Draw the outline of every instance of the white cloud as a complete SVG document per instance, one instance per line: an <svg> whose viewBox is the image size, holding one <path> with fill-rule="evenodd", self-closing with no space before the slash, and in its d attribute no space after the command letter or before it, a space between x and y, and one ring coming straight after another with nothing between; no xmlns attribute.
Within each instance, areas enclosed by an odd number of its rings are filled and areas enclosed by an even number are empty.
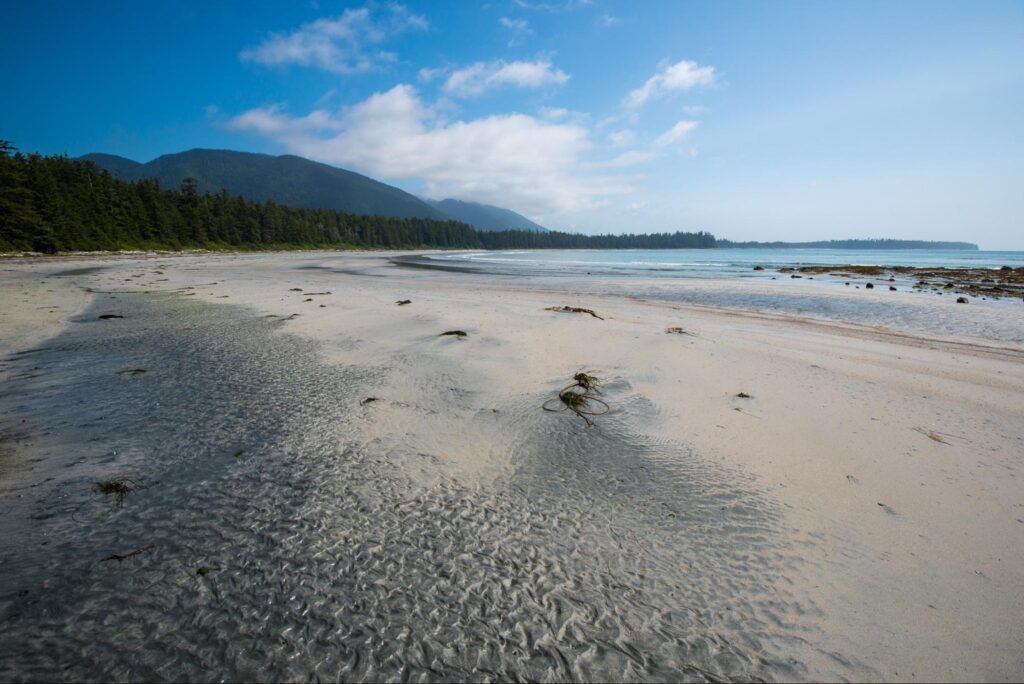
<svg viewBox="0 0 1024 684"><path fill-rule="evenodd" d="M561 85L567 82L570 76L559 69L553 68L551 63L546 60L531 62L520 61L506 62L505 61L479 62L452 72L445 83L443 90L448 94L465 97L479 95L490 89L503 86L512 86L526 88L537 88L552 85Z"/></svg>
<svg viewBox="0 0 1024 684"><path fill-rule="evenodd" d="M710 108L702 105L687 105L682 107L682 112L690 116L698 116L704 114L710 113Z"/></svg>
<svg viewBox="0 0 1024 684"><path fill-rule="evenodd" d="M509 46L512 47L518 44L525 38L534 34L530 27L528 21L524 19L513 19L506 17L501 17L499 20L500 24L510 31L512 35L508 43Z"/></svg>
<svg viewBox="0 0 1024 684"><path fill-rule="evenodd" d="M397 61L395 53L372 48L397 34L409 29L426 29L428 24L423 17L412 14L402 5L392 4L377 17L368 7L357 9L346 9L341 16L334 18L323 18L304 24L290 33L272 33L260 44L242 51L239 58L268 66L295 65L318 68L335 73L346 74L364 72L383 64Z"/></svg>
<svg viewBox="0 0 1024 684"><path fill-rule="evenodd" d="M635 131L628 129L619 130L610 132L607 137L611 145L618 148L625 147L633 144L637 138Z"/></svg>
<svg viewBox="0 0 1024 684"><path fill-rule="evenodd" d="M428 83L432 81L439 76L443 75L447 71L443 68L421 68L418 72L418 77L421 82Z"/></svg>
<svg viewBox="0 0 1024 684"><path fill-rule="evenodd" d="M659 149L664 149L685 141L693 130L697 128L699 122L687 120L681 120L656 139L653 143L653 147Z"/></svg>
<svg viewBox="0 0 1024 684"><path fill-rule="evenodd" d="M673 64L663 65L656 74L651 77L640 87L630 92L625 99L623 103L626 107L633 108L639 107L652 98L670 91L679 91L688 90L698 86L708 86L715 82L715 68L711 66L700 66L696 61L684 60Z"/></svg>
<svg viewBox="0 0 1024 684"><path fill-rule="evenodd" d="M569 109L561 108L551 108L545 107L540 110L541 116L545 119L553 121L566 118L570 113Z"/></svg>
<svg viewBox="0 0 1024 684"><path fill-rule="evenodd" d="M580 159L591 146L586 129L576 124L548 122L522 114L493 115L467 121L443 122L434 110L425 105L411 86L402 84L335 114L318 109L303 117L287 116L278 105L250 110L235 118L229 126L269 137L297 155L352 168L385 179L422 179L422 193L432 197L451 197L497 204L537 217L599 206L607 196L631 190L623 179L587 171Z"/></svg>

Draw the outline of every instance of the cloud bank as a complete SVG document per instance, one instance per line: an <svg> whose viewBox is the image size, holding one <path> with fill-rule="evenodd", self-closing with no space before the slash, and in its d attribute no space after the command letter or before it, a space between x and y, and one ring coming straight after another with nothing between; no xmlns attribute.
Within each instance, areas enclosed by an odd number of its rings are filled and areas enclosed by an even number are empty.
<svg viewBox="0 0 1024 684"><path fill-rule="evenodd" d="M489 62L478 62L464 68L453 71L446 80L443 89L446 94L463 97L476 96L495 88L506 86L525 88L535 88L564 85L571 77L563 71L553 67L550 61L540 60L532 62L522 61L507 62L498 60Z"/></svg>
<svg viewBox="0 0 1024 684"><path fill-rule="evenodd" d="M598 173L580 160L591 146L586 129L574 123L561 123L514 113L487 116L467 121L446 122L422 101L412 86L401 84L336 113L316 109L305 116L290 116L277 107L255 108L230 121L231 128L260 134L281 144L293 153L323 162L349 167L385 179L422 179L422 192L431 197L451 197L509 206L535 218L599 206L606 197L632 190L623 179Z"/></svg>
<svg viewBox="0 0 1024 684"><path fill-rule="evenodd" d="M334 18L323 18L304 24L290 33L272 33L257 46L245 49L239 54L242 60L269 66L281 66L294 65L317 68L340 74L366 72L382 64L396 61L396 54L376 48L391 37L410 29L425 29L428 25L425 18L411 13L402 5L390 4L383 13L375 14L367 7L356 9L346 9L341 16Z"/></svg>
<svg viewBox="0 0 1024 684"><path fill-rule="evenodd" d="M711 66L700 66L696 61L684 60L674 64L664 65L641 86L628 94L623 103L628 108L638 108L650 100L669 92L676 91L684 91L700 86L709 86L715 82L715 68Z"/></svg>

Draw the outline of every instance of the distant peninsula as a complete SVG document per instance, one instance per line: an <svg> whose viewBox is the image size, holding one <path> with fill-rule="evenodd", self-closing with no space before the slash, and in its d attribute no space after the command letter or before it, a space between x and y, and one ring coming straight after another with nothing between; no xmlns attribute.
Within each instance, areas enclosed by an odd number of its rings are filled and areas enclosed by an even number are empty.
<svg viewBox="0 0 1024 684"><path fill-rule="evenodd" d="M722 248L797 249L809 248L828 249L871 250L965 250L976 251L980 248L975 243L952 241L935 241L884 239L856 239L801 242L759 242L755 241L737 242L725 239L717 239L716 246Z"/></svg>

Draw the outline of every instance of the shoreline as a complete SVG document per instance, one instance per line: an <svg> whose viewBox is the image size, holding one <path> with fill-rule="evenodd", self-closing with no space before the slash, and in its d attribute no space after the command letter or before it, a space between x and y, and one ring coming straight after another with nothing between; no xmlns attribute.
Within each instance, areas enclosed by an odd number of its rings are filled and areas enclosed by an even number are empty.
<svg viewBox="0 0 1024 684"><path fill-rule="evenodd" d="M230 320L262 320L275 328L269 339L308 340L323 369L351 369L363 378L344 392L343 440L411 481L423 496L454 483L471 491L500 492L535 468L577 478L557 456L566 450L594 477L629 477L612 456L586 460L603 438L675 484L677 475L695 467L710 491L727 485L751 492L755 522L780 549L799 548L802 562L761 560L777 575L770 586L786 587L789 602L808 611L782 620L805 631L771 637L773 654L808 659L792 677L1014 679L1022 667L1021 622L1014 608L1024 596L1023 486L1019 478L1024 430L1024 347L1012 343L937 336L772 313L754 313L604 293L575 293L547 282L518 284L386 266L386 252L331 253L329 269L319 253L204 255L143 268L137 259L103 260L104 270L54 279L36 263L1 274L15 284L58 282L94 299L65 315L65 336L84 326L99 333L136 331L132 320L88 321L82 311L129 314L117 308L124 298L170 306L164 326L175 324L175 306L203 305L200 321L215 321L221 304ZM545 415L538 406L580 369L602 377L612 412L590 429L572 415ZM651 499L639 488L622 500L643 510L671 502L678 521L687 516L686 500L666 491ZM636 519L630 529L658 540L651 559L689 553L650 522ZM563 304L594 309L605 319L544 310ZM785 639L799 633L820 652L799 654ZM692 582L718 582L712 563L695 571ZM729 547L714 561L741 573ZM821 654L835 652L850 662L846 670ZM441 331L466 330L466 339L438 338ZM743 603L760 578L729 599ZM302 533L308 544L322 543L322 531ZM164 362L119 359L124 368ZM301 391L318 398L322 390L312 382ZM13 342L4 338L3 358L10 359ZM656 591L644 600L674 602ZM38 313L26 305L26 327ZM728 676L730 667L720 662L716 674ZM532 429L549 442L535 444ZM9 480L0 501L12 497ZM8 362L0 379L10 382Z"/></svg>

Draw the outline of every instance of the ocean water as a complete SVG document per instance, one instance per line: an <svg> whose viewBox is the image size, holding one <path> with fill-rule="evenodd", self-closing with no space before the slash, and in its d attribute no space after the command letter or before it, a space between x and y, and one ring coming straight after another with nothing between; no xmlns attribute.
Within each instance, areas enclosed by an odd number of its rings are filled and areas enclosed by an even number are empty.
<svg viewBox="0 0 1024 684"><path fill-rule="evenodd" d="M512 287L533 284L564 292L575 298L591 295L613 295L756 312L790 315L941 336L1024 344L1024 307L1019 297L991 298L953 289L916 287L918 278L911 274L892 277L811 275L793 280L778 268L817 265L856 265L987 268L1024 267L1024 251L779 249L688 249L684 250L522 250L433 253L391 258L392 265L459 273ZM971 307L956 303L958 296L967 297Z"/></svg>
<svg viewBox="0 0 1024 684"><path fill-rule="evenodd" d="M715 249L643 250L520 250L427 254L420 258L446 265L505 275L537 275L550 276L569 275L638 276L677 278L771 278L774 268L819 265L890 265L936 267L998 268L1002 266L1024 267L1024 252L1018 251L796 249L795 249ZM766 271L752 271L755 265L765 266Z"/></svg>

